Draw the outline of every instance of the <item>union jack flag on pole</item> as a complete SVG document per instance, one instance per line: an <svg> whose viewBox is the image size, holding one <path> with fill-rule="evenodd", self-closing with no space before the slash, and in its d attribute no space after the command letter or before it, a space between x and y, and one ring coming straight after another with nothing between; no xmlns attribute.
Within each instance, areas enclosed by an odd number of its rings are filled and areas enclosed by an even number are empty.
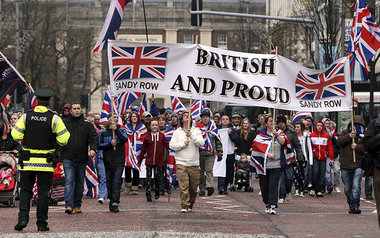
<svg viewBox="0 0 380 238"><path fill-rule="evenodd" d="M350 39L347 51L347 54L353 53L356 59L363 67L367 67L368 63L376 53L380 47L380 30L372 17L370 12L367 8L365 0L357 0L357 1L353 18L353 22L351 32Z"/></svg>
<svg viewBox="0 0 380 238"><path fill-rule="evenodd" d="M113 45L111 49L112 61L112 75L114 81L126 79L152 78L159 79L164 79L165 73L166 60L167 56L168 48L159 46L129 47L125 47L117 46Z"/></svg>
<svg viewBox="0 0 380 238"><path fill-rule="evenodd" d="M84 194L89 197L94 198L96 198L98 195L98 187L99 183L95 167L94 157L88 157L88 162L86 166L85 177L84 190Z"/></svg>
<svg viewBox="0 0 380 238"><path fill-rule="evenodd" d="M28 108L29 110L33 110L37 105L37 99L35 95L34 95L32 91L29 91L28 96Z"/></svg>
<svg viewBox="0 0 380 238"><path fill-rule="evenodd" d="M202 112L203 108L207 107L207 102L203 100L196 100L192 103L191 108L191 115L192 121L195 121L198 116L200 116L201 112Z"/></svg>
<svg viewBox="0 0 380 238"><path fill-rule="evenodd" d="M146 97L146 93L142 93L142 99L140 103L139 112L140 117L142 117L142 114L146 111L148 111L147 101Z"/></svg>
<svg viewBox="0 0 380 238"><path fill-rule="evenodd" d="M178 113L180 111L185 111L186 109L185 107L179 99L178 97L171 96L172 111L175 113Z"/></svg>
<svg viewBox="0 0 380 238"><path fill-rule="evenodd" d="M117 108L119 113L123 114L135 100L141 96L141 93L135 92L121 92L117 99Z"/></svg>
<svg viewBox="0 0 380 238"><path fill-rule="evenodd" d="M313 74L306 74L301 71L299 71L296 81L296 98L304 100L316 100L336 96L340 96L344 97L346 94L345 86L344 67L344 62L342 63L335 63L325 70L321 70L319 73Z"/></svg>
<svg viewBox="0 0 380 238"><path fill-rule="evenodd" d="M271 40L270 38L269 40L270 54L275 54L276 56L277 52L276 49Z"/></svg>
<svg viewBox="0 0 380 238"><path fill-rule="evenodd" d="M112 109L113 111L115 113L113 114L118 116L118 120L117 124L121 125L123 124L120 116L117 109L115 102L108 89L107 89L105 93L103 104L102 108L100 122L98 123L102 124L108 122L107 118L108 114L112 113ZM111 107L112 104L113 110Z"/></svg>
<svg viewBox="0 0 380 238"><path fill-rule="evenodd" d="M124 8L126 4L130 2L133 0L111 0L110 6L107 15L105 22L97 42L92 52L96 52L107 49L108 45L108 40L115 40L117 37L121 23L123 18Z"/></svg>

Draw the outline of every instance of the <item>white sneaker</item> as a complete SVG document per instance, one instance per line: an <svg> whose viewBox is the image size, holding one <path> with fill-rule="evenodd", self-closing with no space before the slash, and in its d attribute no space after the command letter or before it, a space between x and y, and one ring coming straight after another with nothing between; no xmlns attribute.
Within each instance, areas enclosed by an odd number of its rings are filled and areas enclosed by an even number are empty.
<svg viewBox="0 0 380 238"><path fill-rule="evenodd" d="M258 194L259 195L261 196L262 194L260 190Z"/></svg>
<svg viewBox="0 0 380 238"><path fill-rule="evenodd" d="M296 190L294 195L297 196L299 196L299 192L300 191Z"/></svg>
<svg viewBox="0 0 380 238"><path fill-rule="evenodd" d="M179 211L182 213L187 213L188 211L188 210L184 208Z"/></svg>
<svg viewBox="0 0 380 238"><path fill-rule="evenodd" d="M303 192L301 192L299 196L301 197L305 197Z"/></svg>
<svg viewBox="0 0 380 238"><path fill-rule="evenodd" d="M314 190L310 190L309 195L311 196L315 196L315 191Z"/></svg>
<svg viewBox="0 0 380 238"><path fill-rule="evenodd" d="M265 208L265 212L266 214L270 214L271 210L270 208Z"/></svg>
<svg viewBox="0 0 380 238"><path fill-rule="evenodd" d="M337 193L341 193L341 191L339 187L336 187L335 190Z"/></svg>
<svg viewBox="0 0 380 238"><path fill-rule="evenodd" d="M192 210L193 209L189 208L188 207L187 212L192 212Z"/></svg>
<svg viewBox="0 0 380 238"><path fill-rule="evenodd" d="M104 204L104 200L105 202L104 198L99 198L98 201L98 203L103 204Z"/></svg>
<svg viewBox="0 0 380 238"><path fill-rule="evenodd" d="M286 196L286 201L290 201L291 199L291 193L287 193Z"/></svg>
<svg viewBox="0 0 380 238"><path fill-rule="evenodd" d="M278 200L279 205L280 204L283 204L285 200L281 198L281 199Z"/></svg>
<svg viewBox="0 0 380 238"><path fill-rule="evenodd" d="M272 215L276 215L277 214L274 206L273 205L270 209L270 214Z"/></svg>

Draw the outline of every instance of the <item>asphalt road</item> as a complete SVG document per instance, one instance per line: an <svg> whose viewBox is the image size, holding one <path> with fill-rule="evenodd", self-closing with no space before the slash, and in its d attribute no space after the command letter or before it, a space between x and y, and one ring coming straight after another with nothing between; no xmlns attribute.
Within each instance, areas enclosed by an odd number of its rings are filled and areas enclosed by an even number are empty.
<svg viewBox="0 0 380 238"><path fill-rule="evenodd" d="M51 231L43 233L36 232L37 228L35 224L35 207L32 207L30 223L21 233L12 230L17 221L18 208L0 207L0 237L87 237L91 238L118 237L260 237L264 238L269 237L380 237L380 231L378 227L375 202L362 200L361 204L362 214L358 215L348 214L348 207L343 193L338 194L334 192L321 198L307 196L303 198L292 196L291 200L279 205L276 215L268 215L264 213L264 205L258 193L258 181L254 180L253 185L255 189L254 193L248 193L240 191L231 192L227 195L215 195L208 197L198 197L193 212L185 214L180 213L179 191L174 191L169 202L166 195L151 203L146 202L144 193L140 190L138 195L121 195L120 213L109 213L107 204L98 204L96 199L83 198L83 214L65 215L63 204L50 207L48 220Z"/></svg>

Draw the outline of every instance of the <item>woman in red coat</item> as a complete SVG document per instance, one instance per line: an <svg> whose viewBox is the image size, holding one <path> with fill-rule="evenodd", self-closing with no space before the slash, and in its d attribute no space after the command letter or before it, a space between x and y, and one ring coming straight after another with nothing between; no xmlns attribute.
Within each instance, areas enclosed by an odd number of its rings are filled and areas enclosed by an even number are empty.
<svg viewBox="0 0 380 238"><path fill-rule="evenodd" d="M147 202L152 202L151 195L151 191L152 171L154 171L154 175L155 183L154 182L155 199L158 199L160 196L159 190L160 184L160 176L162 173L162 168L164 164L164 147L169 150L169 143L165 136L162 132L159 132L158 123L157 119L153 119L150 124L150 132L145 136L143 144L140 155L138 157L138 162L139 166L140 166L146 154L145 160L147 181L146 186L146 192Z"/></svg>

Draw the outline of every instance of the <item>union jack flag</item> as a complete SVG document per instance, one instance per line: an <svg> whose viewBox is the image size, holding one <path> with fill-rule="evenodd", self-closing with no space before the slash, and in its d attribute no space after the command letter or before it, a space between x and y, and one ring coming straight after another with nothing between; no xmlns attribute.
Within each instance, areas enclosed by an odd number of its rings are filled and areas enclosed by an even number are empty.
<svg viewBox="0 0 380 238"><path fill-rule="evenodd" d="M127 143L125 143L125 147L126 161L125 166L133 168L138 170L141 171L141 169L138 165L137 160L138 162L136 155L133 150L133 147L130 141L129 139Z"/></svg>
<svg viewBox="0 0 380 238"><path fill-rule="evenodd" d="M37 101L36 97L31 90L30 92L29 90L28 97L28 108L29 110L33 110L37 105Z"/></svg>
<svg viewBox="0 0 380 238"><path fill-rule="evenodd" d="M316 100L329 97L338 96L345 96L346 93L345 90L344 63L335 63L328 68L320 71L320 73L308 75L300 71L298 74L296 81L296 97L303 100Z"/></svg>
<svg viewBox="0 0 380 238"><path fill-rule="evenodd" d="M140 155L144 139L147 133L147 128L142 123L136 126L136 128L133 128L133 125L130 123L129 122L126 126L126 127L128 138L131 143L133 147L132 149L134 154L136 158Z"/></svg>
<svg viewBox="0 0 380 238"><path fill-rule="evenodd" d="M367 67L368 63L380 47L380 30L374 20L369 10L367 9L365 0L358 0L356 4L350 38L349 44L347 50L347 54L353 53L356 59L363 67Z"/></svg>
<svg viewBox="0 0 380 238"><path fill-rule="evenodd" d="M97 52L108 48L108 39L113 40L115 40L118 34L121 23L123 18L124 8L126 4L130 2L133 0L111 0L110 6L106 17L105 22L97 42L93 50L93 52Z"/></svg>
<svg viewBox="0 0 380 238"><path fill-rule="evenodd" d="M186 109L185 107L179 99L178 97L171 96L172 111L175 113L179 112L180 111L185 111Z"/></svg>
<svg viewBox="0 0 380 238"><path fill-rule="evenodd" d="M212 136L212 135L214 136L221 141L220 135L218 134L218 130L214 122L213 121L209 121L209 124L207 128L201 123L203 122L199 122L195 127L199 128L201 130L203 138L205 139L205 143L204 146L200 147L199 150L206 150L212 152L214 151Z"/></svg>
<svg viewBox="0 0 380 238"><path fill-rule="evenodd" d="M147 111L148 111L147 101L146 97L146 93L142 93L142 99L140 103L140 104L139 110L140 118L144 112Z"/></svg>
<svg viewBox="0 0 380 238"><path fill-rule="evenodd" d="M165 73L165 68L168 49L167 47L156 46L134 47L126 47L112 46L112 60L113 80L133 79L144 78L149 78L164 79Z"/></svg>
<svg viewBox="0 0 380 238"><path fill-rule="evenodd" d="M117 124L122 125L122 120L118 112L115 102L112 97L109 91L110 90L106 90L105 94L102 108L100 122L98 123L102 124L108 122L107 118L108 114L112 113L111 104L113 107L113 113L118 116L118 120Z"/></svg>
<svg viewBox="0 0 380 238"><path fill-rule="evenodd" d="M270 53L271 54L277 54L276 49L271 40L272 39L269 39Z"/></svg>
<svg viewBox="0 0 380 238"><path fill-rule="evenodd" d="M355 81L354 80L359 78L361 80L355 80L358 81L368 81L368 69L360 64L356 59L354 54L349 54L350 70L351 81Z"/></svg>
<svg viewBox="0 0 380 238"><path fill-rule="evenodd" d="M88 157L88 162L86 166L85 177L84 190L84 194L89 197L94 198L96 198L98 195L98 187L99 183L95 167L94 157Z"/></svg>
<svg viewBox="0 0 380 238"><path fill-rule="evenodd" d="M265 175L266 173L266 165L267 155L272 145L272 136L267 133L266 129L260 129L252 145L252 151L251 155L250 164L255 168L257 173ZM291 146L288 139L284 133L280 130L276 131L280 137L281 136L285 139L285 143L282 147L284 152L286 164L289 164L294 157L295 156L291 149ZM278 143L276 139L275 143Z"/></svg>
<svg viewBox="0 0 380 238"><path fill-rule="evenodd" d="M169 150L166 172L166 177L170 185L174 184L176 180L176 168L175 155L175 151L173 150ZM174 129L170 127L164 132L165 136L170 143L170 141L174 133Z"/></svg>
<svg viewBox="0 0 380 238"><path fill-rule="evenodd" d="M197 117L198 116L200 115L204 107L207 107L207 102L202 100L196 100L192 103L191 110L191 115L192 121L195 121Z"/></svg>
<svg viewBox="0 0 380 238"><path fill-rule="evenodd" d="M117 99L117 108L120 113L124 113L135 100L141 96L141 93L135 92L121 92Z"/></svg>
<svg viewBox="0 0 380 238"><path fill-rule="evenodd" d="M307 112L303 111L301 112L297 112L293 117L292 122L293 126L295 123L303 118L307 117L308 116L312 117L312 116L311 112Z"/></svg>
<svg viewBox="0 0 380 238"><path fill-rule="evenodd" d="M0 128L1 128L8 133L10 132L11 125L10 122L11 117L6 109L6 108L3 107L3 105L0 105Z"/></svg>

